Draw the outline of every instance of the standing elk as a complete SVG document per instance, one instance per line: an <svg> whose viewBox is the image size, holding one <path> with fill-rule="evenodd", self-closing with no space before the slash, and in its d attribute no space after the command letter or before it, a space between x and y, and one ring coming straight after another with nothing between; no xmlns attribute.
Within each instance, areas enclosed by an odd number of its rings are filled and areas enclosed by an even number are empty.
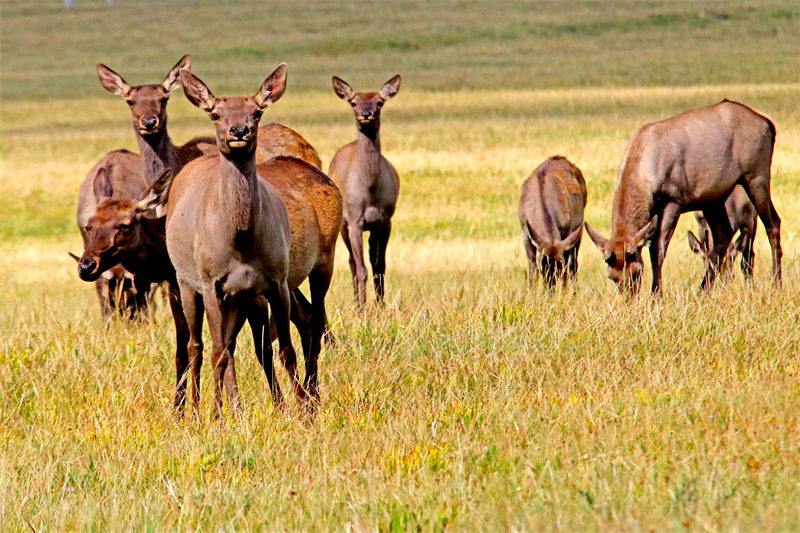
<svg viewBox="0 0 800 533"><path fill-rule="evenodd" d="M691 110L663 121L645 125L634 133L624 153L613 201L610 238L606 239L586 224L588 234L602 254L608 267L607 273L620 289L634 296L639 292L643 267L641 248L649 242L653 274L652 293L658 295L662 287L662 267L668 245L681 213L701 209L713 234L713 247L701 287L705 291L712 287L733 234L725 208L725 202L737 184L741 184L752 201L766 229L772 251L773 276L779 285L781 277L780 219L770 198L770 169L775 138L775 126L767 117L740 103L724 100L716 105Z"/></svg>
<svg viewBox="0 0 800 533"><path fill-rule="evenodd" d="M752 278L754 263L754 242L757 226L757 212L742 185L737 185L724 203L728 219L734 235L739 231L739 236L735 241L732 239L721 267L725 271L735 260L737 254L742 253L740 266L746 280ZM710 253L713 248L713 239L710 227L702 213L696 211L695 216L698 227L698 237L689 230L688 237L690 249L696 254L703 258L705 263L710 260Z"/></svg>
<svg viewBox="0 0 800 533"><path fill-rule="evenodd" d="M333 182L314 166L293 157L279 157L256 166L257 127L263 110L282 96L286 86L286 63L280 65L265 81L253 97L215 97L201 80L185 69L179 72L187 99L208 114L215 126L220 157L201 158L190 163L168 184L146 201L148 208L167 201L166 240L169 258L174 266L189 334L187 356L176 361L179 385L191 362L195 396L198 400L200 366L202 362L202 313L205 308L213 344L212 356L216 413L221 411L223 385L232 409L241 410L234 364L235 339L246 318L251 323L256 353L267 377L274 403L282 405L282 397L272 366L272 349L268 331L268 302L275 322L281 357L298 399L310 399L313 407L319 398L317 364L325 322L324 300L332 277L336 236L341 223L341 198ZM295 352L289 335L290 293L308 277L311 294L310 328L300 335L310 335L310 348L306 361L305 387L298 381Z"/></svg>
<svg viewBox="0 0 800 533"><path fill-rule="evenodd" d="M385 102L396 95L400 87L401 77L396 75L387 81L379 92L356 92L343 80L336 76L332 78L333 89L338 96L350 104L354 112L358 134L357 140L349 143L338 150L330 163L329 174L340 190L344 201L344 220L340 232L349 252L349 261L357 306L362 307L366 302L366 286L367 272L364 262L363 232L369 231L369 257L372 269L376 300L381 304L384 299L384 283L386 264L386 250L391 231L391 218L395 210L399 192L399 177L393 165L382 155L379 132L381 108Z"/></svg>
<svg viewBox="0 0 800 533"><path fill-rule="evenodd" d="M578 255L583 229L583 215L587 197L585 182L581 170L562 156L553 156L538 166L523 184L519 206L518 215L523 234L523 242L528 261L528 275L531 285L541 271L545 287L551 290L560 277L565 287L568 280L573 281L577 278Z"/></svg>

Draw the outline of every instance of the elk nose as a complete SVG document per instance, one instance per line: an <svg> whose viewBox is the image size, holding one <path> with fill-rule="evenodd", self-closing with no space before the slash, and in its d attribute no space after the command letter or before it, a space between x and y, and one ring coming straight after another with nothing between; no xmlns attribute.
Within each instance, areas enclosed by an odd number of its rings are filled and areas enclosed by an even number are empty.
<svg viewBox="0 0 800 533"><path fill-rule="evenodd" d="M158 122L158 117L146 117L141 120L141 124L142 128L148 131L152 131L157 126Z"/></svg>
<svg viewBox="0 0 800 533"><path fill-rule="evenodd" d="M367 120L371 117L371 113L368 111L363 111L361 114L362 119Z"/></svg>
<svg viewBox="0 0 800 533"><path fill-rule="evenodd" d="M83 277L84 275L88 275L93 274L97 267L97 263L91 259L85 259L80 262L78 266L79 276Z"/></svg>
<svg viewBox="0 0 800 533"><path fill-rule="evenodd" d="M246 125L240 125L236 126L232 126L229 130L229 135L237 139L241 139L248 135L250 131L249 127Z"/></svg>

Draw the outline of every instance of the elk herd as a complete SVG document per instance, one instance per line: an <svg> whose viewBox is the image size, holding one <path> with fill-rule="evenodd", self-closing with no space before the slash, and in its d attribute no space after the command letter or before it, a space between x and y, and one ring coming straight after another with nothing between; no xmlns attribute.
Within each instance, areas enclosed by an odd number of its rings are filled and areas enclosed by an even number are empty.
<svg viewBox="0 0 800 533"><path fill-rule="evenodd" d="M310 414L319 403L318 360L324 341L332 342L324 301L332 280L337 235L347 247L356 305L361 310L366 303L367 283L363 232L369 232L368 249L376 300L382 303L385 293L386 252L400 185L396 168L380 153L380 108L400 90L401 76L394 76L377 92L357 92L337 75L332 77L333 92L353 108L358 138L335 152L326 176L316 150L298 132L277 123L259 125L265 109L282 97L287 85L287 64L280 64L251 96L217 96L191 70L191 58L186 54L159 84L132 86L104 64L96 66L101 85L129 105L139 154L120 149L107 153L91 170L80 187L77 220L85 247L78 260L79 278L94 283L103 316L118 312L130 317L146 313L151 291L164 285L174 321L176 378L174 408L182 415L190 383L192 406L197 410L203 353L202 328L204 315L210 330L215 413L220 414L225 391L231 410L241 410L234 359L237 336L246 320L251 327L255 349L276 406L284 402L273 366L272 340L278 339L280 361L288 373L294 394ZM538 166L523 184L518 213L531 283L541 274L546 288L577 279L578 253L584 229L603 255L609 277L625 293L634 297L640 289L643 267L642 248L649 245L653 294L660 294L662 265L679 216L686 211L698 211L698 236L689 231L689 247L704 259L706 269L701 288L708 290L739 252L745 277L752 276L756 215L762 219L772 251L772 273L779 284L781 275L780 220L770 198L770 169L776 128L767 117L740 103L727 100L638 128L623 154L612 205L610 237L606 239L584 221L587 191L582 171L563 156L553 156ZM167 133L167 102L178 87L212 122L215 134L175 146ZM297 327L305 360L305 376L301 382L288 324ZM309 300L298 287L308 280Z"/></svg>

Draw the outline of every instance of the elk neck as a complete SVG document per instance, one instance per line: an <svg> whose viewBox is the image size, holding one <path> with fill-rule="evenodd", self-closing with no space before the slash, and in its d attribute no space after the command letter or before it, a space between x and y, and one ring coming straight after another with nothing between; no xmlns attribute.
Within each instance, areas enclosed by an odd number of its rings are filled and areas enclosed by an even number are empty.
<svg viewBox="0 0 800 533"><path fill-rule="evenodd" d="M635 234L651 220L654 200L649 181L644 176L640 170L636 160L628 160L621 170L620 176L613 200L612 213L612 238Z"/></svg>
<svg viewBox="0 0 800 533"><path fill-rule="evenodd" d="M168 168L177 174L181 167L175 148L167 132L166 126L166 121L162 126L161 130L156 134L144 136L140 134L138 130L134 128L138 144L143 166L143 174L148 183L152 183Z"/></svg>
<svg viewBox="0 0 800 533"><path fill-rule="evenodd" d="M365 185L370 186L374 185L380 175L381 163L381 152L379 130L379 124L373 125L366 125L358 129L357 146L357 162L359 178Z"/></svg>
<svg viewBox="0 0 800 533"><path fill-rule="evenodd" d="M141 226L139 231L141 236L138 246L125 251L121 261L126 270L155 282L167 280L174 275L174 269L168 255L166 244L165 223L166 217L154 218L141 217L140 222Z"/></svg>
<svg viewBox="0 0 800 533"><path fill-rule="evenodd" d="M222 213L234 231L247 231L253 228L257 214L259 193L258 179L255 160L255 149L251 153L238 156L222 155L219 159L220 170L219 191L219 205L222 209Z"/></svg>

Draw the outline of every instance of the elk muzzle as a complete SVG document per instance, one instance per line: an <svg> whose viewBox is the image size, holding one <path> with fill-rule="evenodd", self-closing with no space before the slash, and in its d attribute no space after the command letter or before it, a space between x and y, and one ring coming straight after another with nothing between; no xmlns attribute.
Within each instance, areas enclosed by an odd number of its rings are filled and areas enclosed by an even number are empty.
<svg viewBox="0 0 800 533"><path fill-rule="evenodd" d="M232 148L241 148L247 146L250 142L252 138L250 128L246 125L237 125L229 128L227 142L228 146Z"/></svg>
<svg viewBox="0 0 800 533"><path fill-rule="evenodd" d="M83 256L78 265L78 275L82 280L91 282L96 280L99 278L98 267L98 263L92 258Z"/></svg>
<svg viewBox="0 0 800 533"><path fill-rule="evenodd" d="M154 116L149 116L141 118L140 122L139 132L142 134L149 134L156 133L158 130L159 121L158 117Z"/></svg>

